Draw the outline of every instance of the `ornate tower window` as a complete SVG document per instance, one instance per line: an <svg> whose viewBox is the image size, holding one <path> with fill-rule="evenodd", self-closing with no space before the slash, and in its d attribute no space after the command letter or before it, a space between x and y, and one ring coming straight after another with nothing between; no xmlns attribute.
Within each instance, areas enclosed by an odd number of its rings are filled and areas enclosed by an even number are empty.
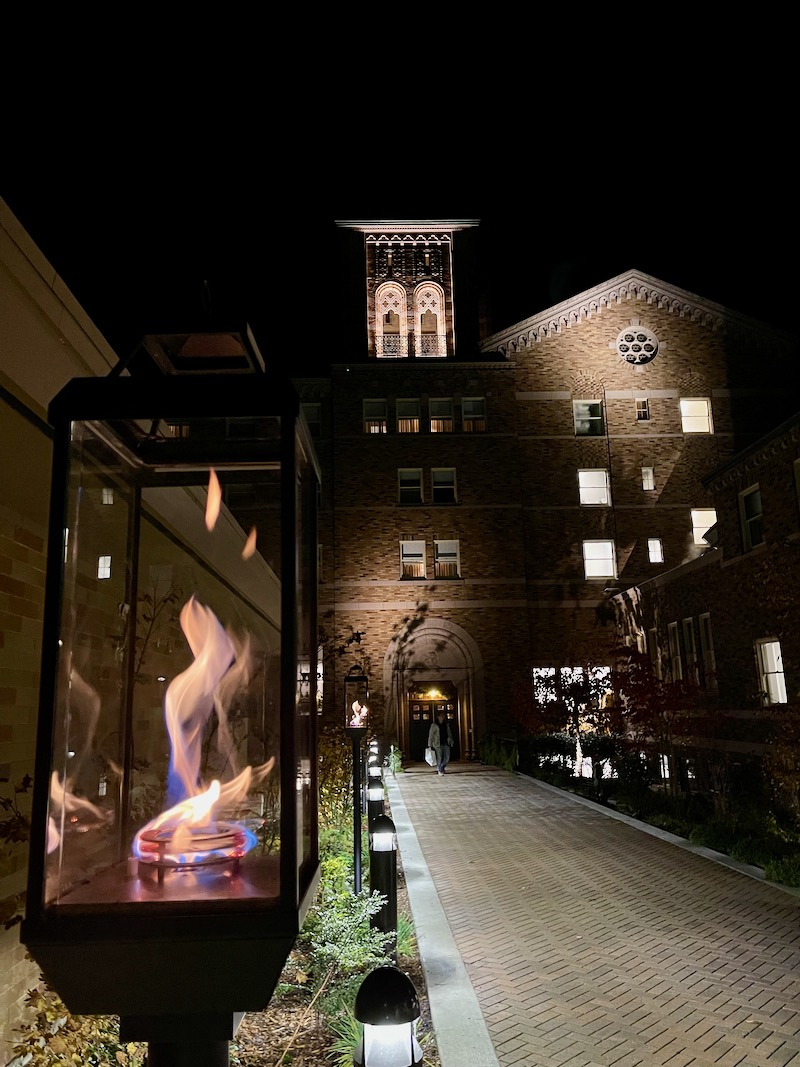
<svg viewBox="0 0 800 1067"><path fill-rule="evenodd" d="M447 355L444 325L444 293L440 286L429 282L418 287L414 293L414 329L415 349L417 357L442 357Z"/></svg>
<svg viewBox="0 0 800 1067"><path fill-rule="evenodd" d="M408 356L408 321L405 292L401 286L395 283L386 283L379 288L376 293L376 355L385 358L403 358Z"/></svg>

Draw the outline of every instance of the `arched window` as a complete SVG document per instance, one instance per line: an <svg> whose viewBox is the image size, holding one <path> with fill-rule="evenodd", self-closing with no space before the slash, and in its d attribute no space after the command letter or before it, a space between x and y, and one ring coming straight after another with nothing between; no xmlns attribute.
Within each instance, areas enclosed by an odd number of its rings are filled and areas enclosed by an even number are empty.
<svg viewBox="0 0 800 1067"><path fill-rule="evenodd" d="M415 349L417 357L440 357L447 356L444 309L444 292L440 286L427 282L417 287L414 294L414 327Z"/></svg>
<svg viewBox="0 0 800 1067"><path fill-rule="evenodd" d="M403 358L408 356L408 320L405 290L396 283L389 282L379 287L376 292L375 337L375 355L382 358Z"/></svg>

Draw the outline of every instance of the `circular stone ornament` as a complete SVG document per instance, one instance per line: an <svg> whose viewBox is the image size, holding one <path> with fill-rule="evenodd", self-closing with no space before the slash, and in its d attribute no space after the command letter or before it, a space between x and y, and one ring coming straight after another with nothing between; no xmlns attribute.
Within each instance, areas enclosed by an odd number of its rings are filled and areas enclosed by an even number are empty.
<svg viewBox="0 0 800 1067"><path fill-rule="evenodd" d="M658 353L659 345L658 339L649 329L637 325L628 327L621 331L616 340L616 349L621 359L629 364L638 365L646 364L652 361Z"/></svg>

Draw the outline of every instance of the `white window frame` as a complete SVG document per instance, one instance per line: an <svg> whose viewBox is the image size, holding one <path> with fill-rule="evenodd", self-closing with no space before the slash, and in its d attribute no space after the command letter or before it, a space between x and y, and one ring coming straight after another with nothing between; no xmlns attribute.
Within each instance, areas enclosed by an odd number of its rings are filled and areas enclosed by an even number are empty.
<svg viewBox="0 0 800 1067"><path fill-rule="evenodd" d="M573 419L575 436L582 437L600 437L605 435L605 420L602 400L593 399L589 400L573 400Z"/></svg>
<svg viewBox="0 0 800 1067"><path fill-rule="evenodd" d="M650 419L649 398L635 398L635 400L637 421L649 421Z"/></svg>
<svg viewBox="0 0 800 1067"><path fill-rule="evenodd" d="M578 471L579 497L581 506L611 506L609 474L608 469L583 469Z"/></svg>
<svg viewBox="0 0 800 1067"><path fill-rule="evenodd" d="M641 467L642 489L645 491L655 491L655 484L654 467Z"/></svg>
<svg viewBox="0 0 800 1067"><path fill-rule="evenodd" d="M764 543L763 524L763 502L757 482L739 493L738 498L740 522L744 552L748 552ZM749 503L757 498L758 511L748 515Z"/></svg>
<svg viewBox="0 0 800 1067"><path fill-rule="evenodd" d="M460 544L458 539L434 539L434 576L438 579L447 579L460 578Z"/></svg>
<svg viewBox="0 0 800 1067"><path fill-rule="evenodd" d="M114 489L111 487L102 487L101 494L101 503L104 505L114 505Z"/></svg>
<svg viewBox="0 0 800 1067"><path fill-rule="evenodd" d="M427 575L426 560L426 544L424 540L400 540L400 580L425 579Z"/></svg>
<svg viewBox="0 0 800 1067"><path fill-rule="evenodd" d="M762 638L755 642L756 657L762 704L764 706L787 703L787 694L780 642L775 638Z"/></svg>
<svg viewBox="0 0 800 1067"><path fill-rule="evenodd" d="M700 635L700 649L702 668L702 673L700 682L701 687L713 690L717 690L716 664L710 613L706 612L699 615L698 620Z"/></svg>
<svg viewBox="0 0 800 1067"><path fill-rule="evenodd" d="M110 579L111 575L111 571L112 555L101 555L98 557L97 568L97 578L100 580Z"/></svg>
<svg viewBox="0 0 800 1067"><path fill-rule="evenodd" d="M713 426L711 402L710 398L681 398L679 401L682 430L684 434L714 434Z"/></svg>
<svg viewBox="0 0 800 1067"><path fill-rule="evenodd" d="M648 652L654 675L657 680L663 680L663 672L661 650L659 641L657 628L650 628L647 633L647 642Z"/></svg>
<svg viewBox="0 0 800 1067"><path fill-rule="evenodd" d="M431 468L431 481L432 503L437 504L450 504L457 503L457 485L455 468L437 468ZM444 495L448 499L441 499ZM452 492L452 498L449 497Z"/></svg>
<svg viewBox="0 0 800 1067"><path fill-rule="evenodd" d="M452 398L437 398L429 398L428 404L429 424L429 432L434 433L452 433L454 428L453 407Z"/></svg>
<svg viewBox="0 0 800 1067"><path fill-rule="evenodd" d="M388 430L388 409L387 400L380 398L363 398L362 404L363 430L365 434L386 434Z"/></svg>
<svg viewBox="0 0 800 1067"><path fill-rule="evenodd" d="M708 547L708 542L704 539L704 534L716 524L717 520L716 510L712 508L702 508L700 509L691 509L692 534L694 545L702 545ZM707 521L709 516L714 516L711 520Z"/></svg>
<svg viewBox="0 0 800 1067"><path fill-rule="evenodd" d="M586 580L604 580L617 578L616 552L613 540L607 539L588 539L583 541L582 545L584 568L584 575Z"/></svg>
<svg viewBox="0 0 800 1067"><path fill-rule="evenodd" d="M486 432L486 402L484 397L463 397L461 402L462 408L462 432Z"/></svg>
<svg viewBox="0 0 800 1067"><path fill-rule="evenodd" d="M694 618L687 617L682 620L683 644L686 663L686 679L695 685L699 685L699 666L697 652L697 647Z"/></svg>
<svg viewBox="0 0 800 1067"><path fill-rule="evenodd" d="M396 401L396 419L397 433L420 433L420 402L419 398L398 398Z"/></svg>
<svg viewBox="0 0 800 1067"><path fill-rule="evenodd" d="M399 468L398 473L398 498L400 503L409 505L420 504L424 502L423 485L423 470L419 468Z"/></svg>
<svg viewBox="0 0 800 1067"><path fill-rule="evenodd" d="M681 654L679 631L677 622L670 622L668 625L668 642L670 661L671 679L674 683L683 680L683 664Z"/></svg>
<svg viewBox="0 0 800 1067"><path fill-rule="evenodd" d="M648 538L648 556L649 562L659 564L664 562L664 558L663 543L661 538Z"/></svg>

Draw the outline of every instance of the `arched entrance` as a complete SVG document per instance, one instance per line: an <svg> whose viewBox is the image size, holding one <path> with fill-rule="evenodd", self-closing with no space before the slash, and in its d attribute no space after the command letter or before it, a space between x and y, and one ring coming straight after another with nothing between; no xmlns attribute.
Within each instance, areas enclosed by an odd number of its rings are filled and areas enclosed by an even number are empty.
<svg viewBox="0 0 800 1067"><path fill-rule="evenodd" d="M458 744L453 759L470 760L477 757L477 742L485 729L484 681L482 660L477 644L464 628L448 620L415 617L388 646L384 657L383 678L386 713L384 722L388 740L396 739L406 762L423 761L428 730L439 706L443 706Z"/></svg>

